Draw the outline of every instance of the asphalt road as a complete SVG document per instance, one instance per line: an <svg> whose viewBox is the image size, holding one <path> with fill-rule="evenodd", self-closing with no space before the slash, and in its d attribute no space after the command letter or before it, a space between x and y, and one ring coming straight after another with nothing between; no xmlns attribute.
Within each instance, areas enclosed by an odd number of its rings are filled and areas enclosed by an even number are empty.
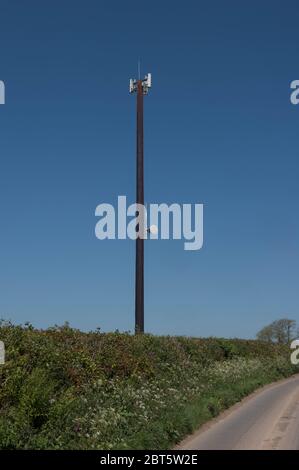
<svg viewBox="0 0 299 470"><path fill-rule="evenodd" d="M184 440L178 448L182 449L198 450L235 449L249 450L278 449L292 449L299 450L299 376L295 376L286 380L268 386L260 391L256 392L215 419L201 428L198 432Z"/></svg>

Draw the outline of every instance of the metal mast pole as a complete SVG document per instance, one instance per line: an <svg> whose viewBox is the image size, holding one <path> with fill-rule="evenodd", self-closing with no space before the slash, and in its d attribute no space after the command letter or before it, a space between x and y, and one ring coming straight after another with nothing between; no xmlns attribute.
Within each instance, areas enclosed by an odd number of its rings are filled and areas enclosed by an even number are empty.
<svg viewBox="0 0 299 470"><path fill-rule="evenodd" d="M144 206L144 151L143 128L143 101L144 95L148 93L148 90L151 86L151 74L148 74L144 79L130 80L130 93L137 92L137 140L136 144L137 150L136 173L136 203ZM136 228L139 234L136 239L135 279L135 333L137 334L144 333L144 237L141 232L145 232L144 221L142 219L142 227L138 227Z"/></svg>
<svg viewBox="0 0 299 470"><path fill-rule="evenodd" d="M137 85L137 141L136 182L136 203L144 206L144 152L143 129L143 84L142 80L138 80ZM144 237L137 236L136 242L135 289L135 333L144 333ZM144 229L144 224L142 228Z"/></svg>

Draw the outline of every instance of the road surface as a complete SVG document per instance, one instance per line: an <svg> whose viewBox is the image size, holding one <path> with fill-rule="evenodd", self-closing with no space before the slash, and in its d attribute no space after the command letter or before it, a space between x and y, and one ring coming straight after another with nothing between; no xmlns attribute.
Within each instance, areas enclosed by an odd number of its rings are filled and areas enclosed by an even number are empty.
<svg viewBox="0 0 299 470"><path fill-rule="evenodd" d="M214 420L200 428L198 432L186 439L179 445L178 449L202 450L229 449L252 450L299 449L299 374L290 378L268 386L246 398L241 402L225 412Z"/></svg>

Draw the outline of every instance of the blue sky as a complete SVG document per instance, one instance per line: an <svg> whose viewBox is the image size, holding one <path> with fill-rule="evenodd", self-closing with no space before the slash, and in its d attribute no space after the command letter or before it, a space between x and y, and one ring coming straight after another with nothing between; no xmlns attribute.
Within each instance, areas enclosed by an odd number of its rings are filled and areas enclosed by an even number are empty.
<svg viewBox="0 0 299 470"><path fill-rule="evenodd" d="M232 1L144 2L139 4L121 1L28 1L1 0L0 35L0 79L6 83L6 105L0 107L0 204L1 224L0 247L0 316L19 322L29 321L41 328L66 321L81 329L134 330L134 243L130 241L98 241L94 234L96 206L102 202L115 203L118 195L126 195L133 203L135 192L135 100L128 92L128 80L137 74L137 59L141 57L143 74L152 72L153 88L145 100L145 178L146 202L204 203L204 248L198 252L184 251L182 241L150 241L146 243L145 300L145 329L151 333L252 337L260 327L284 315L298 320L299 231L298 212L298 137L299 107L290 104L290 82L299 78L298 2L258 1L246 2Z"/></svg>

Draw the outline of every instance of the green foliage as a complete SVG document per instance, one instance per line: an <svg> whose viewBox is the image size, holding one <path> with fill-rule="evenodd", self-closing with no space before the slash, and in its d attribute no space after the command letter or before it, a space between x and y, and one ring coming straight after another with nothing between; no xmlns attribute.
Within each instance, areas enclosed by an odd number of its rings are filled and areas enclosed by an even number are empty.
<svg viewBox="0 0 299 470"><path fill-rule="evenodd" d="M295 371L289 360L289 349L282 345L249 340L208 338L162 337L147 335L133 336L129 334L92 332L84 333L72 328L67 324L44 331L36 330L29 323L23 327L3 322L0 326L0 338L6 345L6 364L0 367L0 449L87 449L168 448L201 424L261 385L291 374Z"/></svg>
<svg viewBox="0 0 299 470"><path fill-rule="evenodd" d="M276 342L280 344L289 344L296 336L296 322L297 321L285 318L277 320L266 326L260 330L257 334L257 339L261 341L268 342Z"/></svg>

